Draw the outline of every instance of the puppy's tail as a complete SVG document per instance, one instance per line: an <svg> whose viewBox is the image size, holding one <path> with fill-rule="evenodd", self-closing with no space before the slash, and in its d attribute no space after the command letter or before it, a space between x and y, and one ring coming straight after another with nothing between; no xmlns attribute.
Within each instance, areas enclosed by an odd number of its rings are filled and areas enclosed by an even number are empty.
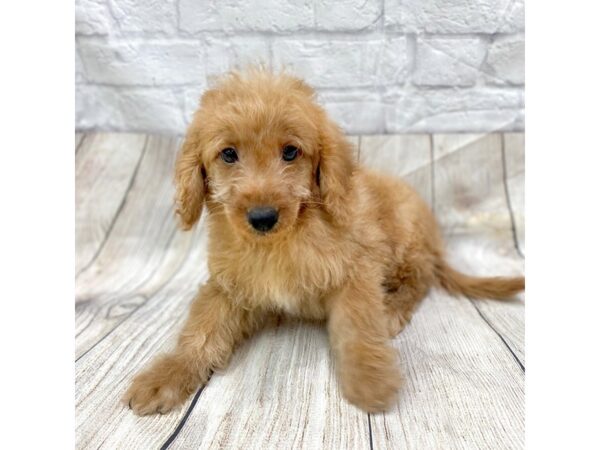
<svg viewBox="0 0 600 450"><path fill-rule="evenodd" d="M516 294L524 290L525 286L525 277L474 277L459 272L450 267L444 260L436 266L436 276L439 286L454 295L463 295L470 298L479 299L486 298L503 300L512 298Z"/></svg>

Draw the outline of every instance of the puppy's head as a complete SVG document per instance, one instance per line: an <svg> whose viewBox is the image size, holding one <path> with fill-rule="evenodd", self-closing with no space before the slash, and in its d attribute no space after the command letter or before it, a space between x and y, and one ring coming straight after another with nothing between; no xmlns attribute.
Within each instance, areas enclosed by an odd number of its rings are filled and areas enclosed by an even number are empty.
<svg viewBox="0 0 600 450"><path fill-rule="evenodd" d="M203 95L199 109L194 116L179 154L176 166L177 210L183 229L190 229L199 218L205 199L221 206L226 218L238 231L251 238L262 239L283 234L293 229L303 208L322 207L334 220L343 221L347 215L349 206L344 198L349 186L353 163L349 145L338 128L327 117L324 111L314 102L314 91L302 81L289 75L276 75L260 69L253 69L247 72L229 74Z"/></svg>

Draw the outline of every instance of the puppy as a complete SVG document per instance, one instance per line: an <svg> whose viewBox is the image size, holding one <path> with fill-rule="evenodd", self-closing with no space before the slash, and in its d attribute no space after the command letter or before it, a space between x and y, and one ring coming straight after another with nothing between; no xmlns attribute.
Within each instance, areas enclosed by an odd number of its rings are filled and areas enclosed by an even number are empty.
<svg viewBox="0 0 600 450"><path fill-rule="evenodd" d="M477 298L509 298L524 289L524 278L476 278L457 272L445 262L442 238L431 211L421 198L404 182L370 171L354 162L349 141L314 100L315 92L299 78L254 68L242 73L230 73L204 94L188 131L176 162L176 213L184 230L192 228L206 207L209 238L208 261L210 277L198 292L174 351L159 357L136 377L123 399L138 415L165 413L184 402L187 397L207 381L213 369L225 367L236 345L275 315L287 315L326 322L342 392L348 401L369 412L383 411L393 403L402 381L396 362L396 355L389 341L410 321L413 311L433 285L452 293Z"/></svg>

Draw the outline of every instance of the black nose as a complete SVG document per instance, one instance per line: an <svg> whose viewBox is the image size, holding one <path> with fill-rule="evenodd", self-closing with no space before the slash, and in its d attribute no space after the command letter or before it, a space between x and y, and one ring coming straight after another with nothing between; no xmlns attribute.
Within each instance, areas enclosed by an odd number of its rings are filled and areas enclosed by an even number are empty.
<svg viewBox="0 0 600 450"><path fill-rule="evenodd" d="M256 207L249 210L247 214L247 218L252 227L257 230L262 232L266 232L272 229L278 220L278 214L277 210L271 207Z"/></svg>

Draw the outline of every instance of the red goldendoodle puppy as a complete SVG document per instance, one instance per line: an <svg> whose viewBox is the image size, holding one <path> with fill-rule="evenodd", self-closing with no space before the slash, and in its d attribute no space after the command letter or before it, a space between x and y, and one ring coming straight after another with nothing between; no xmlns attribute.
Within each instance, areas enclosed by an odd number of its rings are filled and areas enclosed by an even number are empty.
<svg viewBox="0 0 600 450"><path fill-rule="evenodd" d="M176 164L177 212L184 230L194 226L206 206L209 235L209 280L200 289L174 351L156 359L147 369L136 376L124 399L137 414L164 413L179 405L208 379L212 369L225 366L237 343L261 327L273 315L283 314L326 322L343 393L350 402L367 411L383 411L393 403L401 383L395 352L389 342L410 319L413 311L432 285L470 297L508 298L524 289L524 278L476 278L454 271L445 261L442 241L436 222L424 201L402 181L369 171L354 162L349 142L314 99L314 91L298 78L256 69L228 75L205 93L187 133Z"/></svg>

